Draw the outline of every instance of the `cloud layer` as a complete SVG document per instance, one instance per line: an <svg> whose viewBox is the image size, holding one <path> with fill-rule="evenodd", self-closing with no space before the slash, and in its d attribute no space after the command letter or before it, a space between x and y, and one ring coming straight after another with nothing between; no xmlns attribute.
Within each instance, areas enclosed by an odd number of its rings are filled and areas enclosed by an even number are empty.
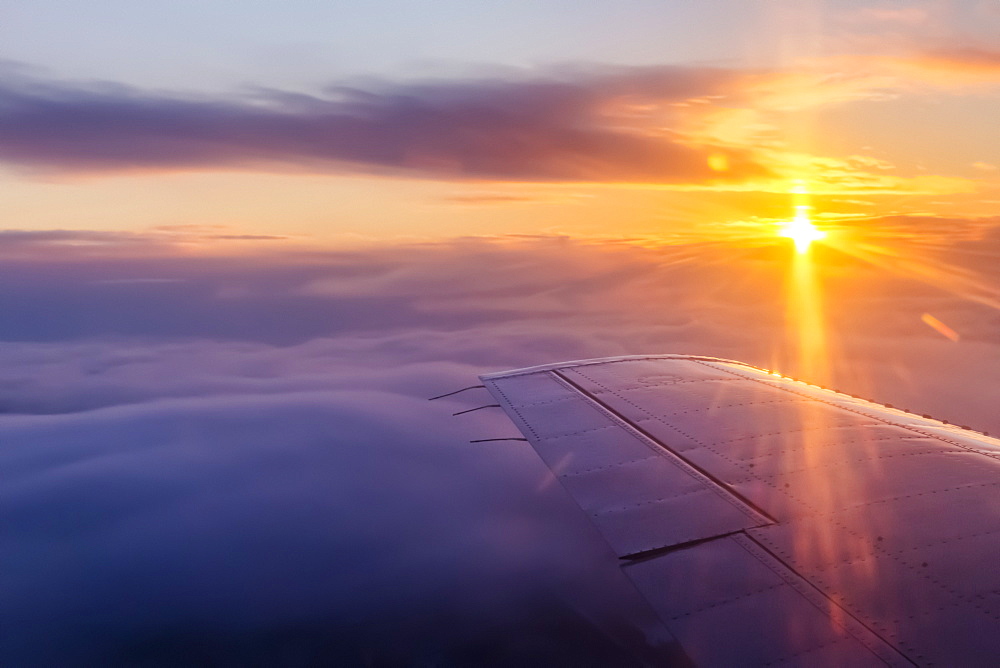
<svg viewBox="0 0 1000 668"><path fill-rule="evenodd" d="M0 516L3 664L181 663L310 665L314 663L544 665L557 661L639 665L670 649L600 539L523 442L469 446L468 439L517 435L506 417L487 410L452 419L449 414L485 400L474 392L431 404L424 398L473 383L477 373L556 360L644 352L685 352L733 357L792 371L784 301L787 254L779 248L591 246L565 239L471 240L304 256L200 259L163 257L10 259L3 266L4 344L0 348ZM979 427L1000 430L988 390L1000 383L994 312L915 281L886 275L833 252L823 259L834 363L842 388ZM961 332L959 344L947 340L920 321L927 311Z"/></svg>

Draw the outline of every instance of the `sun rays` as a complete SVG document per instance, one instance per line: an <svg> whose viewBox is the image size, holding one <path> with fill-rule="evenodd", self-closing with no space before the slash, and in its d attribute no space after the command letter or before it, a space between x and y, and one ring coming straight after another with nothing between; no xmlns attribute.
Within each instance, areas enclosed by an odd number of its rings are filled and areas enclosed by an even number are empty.
<svg viewBox="0 0 1000 668"><path fill-rule="evenodd" d="M807 252L814 241L820 240L826 237L826 232L820 230L810 221L808 205L796 205L796 214L793 220L786 224L780 231L781 236L792 239L798 253L803 254Z"/></svg>

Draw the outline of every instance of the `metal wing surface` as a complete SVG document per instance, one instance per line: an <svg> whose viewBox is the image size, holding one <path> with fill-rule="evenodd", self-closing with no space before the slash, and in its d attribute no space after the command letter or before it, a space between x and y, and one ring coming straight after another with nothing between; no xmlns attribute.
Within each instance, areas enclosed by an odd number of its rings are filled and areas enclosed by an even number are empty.
<svg viewBox="0 0 1000 668"><path fill-rule="evenodd" d="M860 665L997 665L1000 661L1000 441L985 435L796 381L749 365L711 358L667 355L572 362L482 376L485 385L621 559L623 569L697 665L855 666Z"/></svg>

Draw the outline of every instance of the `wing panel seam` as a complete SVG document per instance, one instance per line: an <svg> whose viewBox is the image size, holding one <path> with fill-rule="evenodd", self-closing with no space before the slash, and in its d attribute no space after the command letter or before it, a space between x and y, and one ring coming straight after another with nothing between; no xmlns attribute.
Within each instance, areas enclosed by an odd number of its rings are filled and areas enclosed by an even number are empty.
<svg viewBox="0 0 1000 668"><path fill-rule="evenodd" d="M988 536L1000 534L1000 529L995 529L929 542L892 551L885 550L875 545L871 545L871 551L898 560L904 560L906 553L910 552ZM825 565L818 565L814 567L818 572L824 572L839 565L846 566L865 562L876 558L875 554L867 553L861 555L844 558ZM775 553L781 552L786 558L792 559L792 555L786 554L768 538L762 535L760 539L771 544ZM855 537L861 536L842 524L838 523L839 526Z"/></svg>
<svg viewBox="0 0 1000 668"><path fill-rule="evenodd" d="M496 382L490 382L491 386L500 394L505 404L511 408L520 420L522 424L524 424L531 434L536 440L539 440L539 436L529 422L525 420L521 413L514 405L506 394Z"/></svg>
<svg viewBox="0 0 1000 668"><path fill-rule="evenodd" d="M694 477L708 484L708 488L713 490L718 496L728 502L749 518L762 524L773 524L777 521L769 514L758 506L729 488L729 486L706 471L688 461L665 444L655 438L596 398L557 370L553 370L552 374L568 386L578 392L585 398L589 399L592 404L615 422L637 435L643 440L657 446L657 451L668 454L667 460Z"/></svg>
<svg viewBox="0 0 1000 668"><path fill-rule="evenodd" d="M562 473L556 474L560 477L570 478L596 472L608 470L654 459L660 458L658 454L654 453L649 456L605 465L579 471L575 471L571 473Z"/></svg>
<svg viewBox="0 0 1000 668"><path fill-rule="evenodd" d="M944 488L928 490L921 492L900 495L882 499L878 499L859 504L844 506L827 510L822 512L815 512L809 516L816 518L848 512L858 511L881 504L890 503L907 499L968 489L984 487L1000 487L1000 483L983 482L981 483L972 483ZM759 479L763 482L767 482L765 479Z"/></svg>
<svg viewBox="0 0 1000 668"><path fill-rule="evenodd" d="M681 435L698 444L703 448L728 462L736 468L741 470L752 479L774 486L768 481L757 477L754 471L750 471L747 466L736 461L699 439L643 408L592 378L574 367L574 372L596 385L603 388L609 393L614 395L648 417L643 420L629 421L621 415L617 418L629 424L637 430L642 430L637 423L643 421L657 421ZM734 497L739 499L748 506L769 519L773 524L778 522L771 515L744 496L731 489L731 486L720 480L701 467L694 464L675 450L644 431L641 431L645 436L682 460L712 480L723 491L728 494L730 499ZM592 400L617 415L615 411L595 397L591 396L585 389L579 388L585 396L590 396ZM571 384L571 379L565 379Z"/></svg>
<svg viewBox="0 0 1000 668"><path fill-rule="evenodd" d="M998 614L986 609L970 598L974 595L960 593L953 588L931 575L922 571L923 565L919 566L906 560L901 554L884 551L873 545L873 550L895 562L950 596L949 605L958 606L961 602L977 612L993 620L1000 618ZM826 567L815 569L819 571L826 571L838 564L849 565L853 563L857 563L876 558L873 556L868 556L857 559L839 561ZM762 535L760 541L754 540L763 547L764 542L771 543L775 550L767 550L777 555L783 553L766 536ZM835 520L834 523L838 524L848 532L857 535ZM1000 532L994 531L981 534L986 535ZM841 605L846 611L851 609L845 605ZM790 555L786 555L781 559L790 558ZM825 581L820 580L821 584L826 585ZM818 574L813 577L823 577ZM943 544L951 541L942 541Z"/></svg>
<svg viewBox="0 0 1000 668"><path fill-rule="evenodd" d="M899 665L899 659L905 660L908 665L917 665L895 646L866 624L849 610L836 602L780 557L745 531L731 537L735 542L790 586L836 625L886 663ZM830 614L830 609L821 604L820 600L843 611L846 617L838 621ZM890 661L885 654L885 649L892 650L897 656L895 661ZM872 636L882 642L873 647ZM854 623L843 623L849 619ZM776 563L780 568L775 568Z"/></svg>
<svg viewBox="0 0 1000 668"><path fill-rule="evenodd" d="M630 510L639 507L660 503L669 500L697 494L704 493L709 490L703 486L699 488L676 494L662 497L656 499L646 500L623 506L603 509L599 511L590 513L594 517L602 517ZM653 455L660 457L662 460L662 455Z"/></svg>

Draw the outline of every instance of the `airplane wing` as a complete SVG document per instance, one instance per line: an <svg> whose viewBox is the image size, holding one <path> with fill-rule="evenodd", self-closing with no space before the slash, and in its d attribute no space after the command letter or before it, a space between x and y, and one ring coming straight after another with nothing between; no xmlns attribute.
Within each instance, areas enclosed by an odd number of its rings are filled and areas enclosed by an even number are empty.
<svg viewBox="0 0 1000 668"><path fill-rule="evenodd" d="M974 666L1000 664L1000 439L797 381L742 363L702 357L663 355L570 362L482 376L483 383L617 554L625 572L697 665L861 666L866 665Z"/></svg>

